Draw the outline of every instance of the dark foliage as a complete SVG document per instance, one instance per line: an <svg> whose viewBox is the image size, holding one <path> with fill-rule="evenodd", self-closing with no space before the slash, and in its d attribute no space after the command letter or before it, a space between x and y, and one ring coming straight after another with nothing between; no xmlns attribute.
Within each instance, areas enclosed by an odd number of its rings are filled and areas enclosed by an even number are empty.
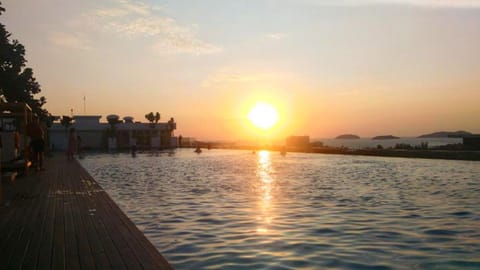
<svg viewBox="0 0 480 270"><path fill-rule="evenodd" d="M159 122L160 118L160 113L158 112L155 113L151 112L147 114L146 113L145 117L150 123L150 124L152 128L156 126L154 125L157 124Z"/></svg>
<svg viewBox="0 0 480 270"><path fill-rule="evenodd" d="M45 97L36 98L35 95L41 92L40 84L36 81L31 68L26 67L25 50L24 46L17 40L10 40L11 34L6 30L5 25L0 23L0 95L8 102L23 102L27 104L31 107L33 112L39 116L41 120L45 121L51 116L43 106L47 102ZM0 15L5 11L0 1Z"/></svg>
<svg viewBox="0 0 480 270"><path fill-rule="evenodd" d="M62 116L61 121L60 119L60 124L65 127L65 131L66 130L71 126L73 122L73 118L69 116Z"/></svg>

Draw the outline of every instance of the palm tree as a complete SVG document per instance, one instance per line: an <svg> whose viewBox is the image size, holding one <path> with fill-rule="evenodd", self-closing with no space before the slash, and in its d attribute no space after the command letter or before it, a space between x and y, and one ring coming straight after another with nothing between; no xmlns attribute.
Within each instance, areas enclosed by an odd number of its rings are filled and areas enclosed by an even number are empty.
<svg viewBox="0 0 480 270"><path fill-rule="evenodd" d="M65 149L67 149L68 145L68 130L71 125L72 125L73 119L72 117L68 116L62 116L61 121L60 119L60 123L65 129Z"/></svg>
<svg viewBox="0 0 480 270"><path fill-rule="evenodd" d="M68 128L72 125L73 119L72 117L68 116L62 116L62 117L60 122L63 127L64 125L65 130L65 134L67 134L68 130Z"/></svg>
<svg viewBox="0 0 480 270"><path fill-rule="evenodd" d="M109 137L114 138L116 134L116 130L115 128L116 124L121 123L121 120L119 120L119 116L117 115L108 115L107 118L107 120L110 125L109 132L108 130L109 136Z"/></svg>
<svg viewBox="0 0 480 270"><path fill-rule="evenodd" d="M158 112L155 113L151 112L147 114L146 113L145 117L150 123L150 125L153 129L158 122L159 122L160 118L160 113Z"/></svg>
<svg viewBox="0 0 480 270"><path fill-rule="evenodd" d="M115 126L123 121L119 120L119 116L117 115L108 115L107 118L108 123L110 124L110 128L107 130L108 134L107 147L109 150L114 149L116 149L117 145L116 138L116 128Z"/></svg>
<svg viewBox="0 0 480 270"><path fill-rule="evenodd" d="M48 144L47 150L49 155L51 154L49 153L51 149L50 150L51 145L50 138L50 129L55 121L61 118L58 116L53 116L52 114L48 113L45 118L44 121L44 122L46 126L46 136L45 140Z"/></svg>
<svg viewBox="0 0 480 270"><path fill-rule="evenodd" d="M157 130L153 130L154 129L156 124L159 122L160 118L160 113L158 112L155 113L151 112L147 114L146 113L145 117L150 123L150 128L151 126L152 131L150 134L150 146L152 146L152 141L154 137L158 136L158 132Z"/></svg>

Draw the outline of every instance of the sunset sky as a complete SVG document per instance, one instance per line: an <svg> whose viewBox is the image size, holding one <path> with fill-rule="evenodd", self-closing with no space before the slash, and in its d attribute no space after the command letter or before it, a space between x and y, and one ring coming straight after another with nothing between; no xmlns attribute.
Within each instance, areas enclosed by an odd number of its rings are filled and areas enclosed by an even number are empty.
<svg viewBox="0 0 480 270"><path fill-rule="evenodd" d="M387 134L411 136L443 130L466 130L480 134L480 0L201 0L147 0L143 1L123 0L2 0L6 12L0 17L0 22L26 47L28 63L42 87L42 93L47 99L46 108L55 115L69 115L72 108L75 114L84 114L83 96L86 96L86 114L93 115L117 114L145 121L144 115L151 111L161 113L162 121L174 116L178 129L175 134L205 139L222 139L233 140L257 137L259 133L248 122L248 110L259 101L270 103L278 110L279 122L266 136L282 138L288 135L309 135L314 138L328 138L344 133L353 133L365 137Z"/></svg>

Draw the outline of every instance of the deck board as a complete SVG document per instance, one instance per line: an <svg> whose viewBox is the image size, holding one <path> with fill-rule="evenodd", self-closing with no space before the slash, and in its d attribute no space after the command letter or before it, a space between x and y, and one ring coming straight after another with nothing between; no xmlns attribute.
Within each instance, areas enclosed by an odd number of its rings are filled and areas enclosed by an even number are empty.
<svg viewBox="0 0 480 270"><path fill-rule="evenodd" d="M20 178L14 183L2 183L4 201L0 208L0 261L10 269L173 269L158 251L128 218L90 175L75 161L67 161L62 155L46 160L47 171L33 172Z"/></svg>
<svg viewBox="0 0 480 270"><path fill-rule="evenodd" d="M20 238L15 241L15 243L7 247L12 251L9 263L9 268L13 268L12 266L17 265L21 265L29 250L31 245L33 244L32 239L34 239L37 231L36 227L42 225L39 225L43 222L42 217L42 209L41 204L42 200L38 196L30 195L25 195L23 199L26 200L32 200L32 207L30 207L28 212L26 212L25 216L26 224L22 228ZM32 191L33 190L40 187L37 185L32 187ZM36 194L35 192L32 194Z"/></svg>
<svg viewBox="0 0 480 270"><path fill-rule="evenodd" d="M38 211L32 218L32 221L26 225L30 227L31 234L28 240L28 247L22 262L23 266L22 269L36 269L38 255L45 224L46 224L47 218L48 201L40 196L38 195L44 192L48 192L48 185L42 184L38 181L32 184L36 189L36 193L32 193L35 198L34 204Z"/></svg>
<svg viewBox="0 0 480 270"><path fill-rule="evenodd" d="M6 232L2 238L2 249L0 257L7 267L21 263L28 247L32 232L32 228L29 226L29 221L35 216L39 209L35 203L36 201L34 196L31 196L25 192L25 187L19 184L19 192L15 194L14 199L17 203L17 205L12 206L16 208L16 212L11 216L12 218L5 223L1 230ZM32 186L32 190L35 190L36 186ZM24 207L31 205L33 207ZM19 224L27 224L24 226ZM16 223L17 220L21 222Z"/></svg>

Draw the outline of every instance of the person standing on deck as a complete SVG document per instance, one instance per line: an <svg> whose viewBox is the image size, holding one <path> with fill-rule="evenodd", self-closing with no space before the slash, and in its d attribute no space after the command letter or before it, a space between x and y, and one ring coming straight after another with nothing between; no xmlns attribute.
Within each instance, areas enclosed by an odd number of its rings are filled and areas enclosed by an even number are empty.
<svg viewBox="0 0 480 270"><path fill-rule="evenodd" d="M15 153L14 154L15 158L18 158L20 154L20 134L18 128L16 128L14 132L14 144L15 150L14 148Z"/></svg>
<svg viewBox="0 0 480 270"><path fill-rule="evenodd" d="M30 137L30 146L32 150L33 154L32 161L37 171L38 170L44 170L43 164L44 158L44 147L45 143L44 138L44 132L40 125L38 117L34 116L33 121L29 125L27 129L28 136Z"/></svg>
<svg viewBox="0 0 480 270"><path fill-rule="evenodd" d="M72 127L69 131L68 145L67 152L67 159L69 160L73 160L74 158L74 154L76 153L77 149L77 138L74 127L73 129Z"/></svg>
<svg viewBox="0 0 480 270"><path fill-rule="evenodd" d="M77 149L76 147L78 158L82 159L80 158L82 158L81 152L82 148L81 150L82 146L82 140L80 136L78 135L76 136L77 140Z"/></svg>

